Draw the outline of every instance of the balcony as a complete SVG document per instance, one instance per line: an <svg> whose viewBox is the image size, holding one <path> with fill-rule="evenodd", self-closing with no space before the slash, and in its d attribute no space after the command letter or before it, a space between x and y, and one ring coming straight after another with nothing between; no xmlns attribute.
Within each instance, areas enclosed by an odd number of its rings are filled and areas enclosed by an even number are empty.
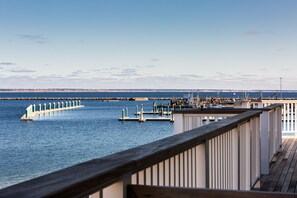
<svg viewBox="0 0 297 198"><path fill-rule="evenodd" d="M232 196L241 197L252 197L256 196L263 197L295 197L297 171L295 151L297 146L295 138L282 138L282 104L273 104L267 107L256 109L223 109L179 111L175 112L175 129L176 135L144 145L70 167L0 190L0 197L88 197L92 198L113 197L194 197L200 196L209 197L228 197ZM259 192L260 191L279 191L281 192Z"/></svg>

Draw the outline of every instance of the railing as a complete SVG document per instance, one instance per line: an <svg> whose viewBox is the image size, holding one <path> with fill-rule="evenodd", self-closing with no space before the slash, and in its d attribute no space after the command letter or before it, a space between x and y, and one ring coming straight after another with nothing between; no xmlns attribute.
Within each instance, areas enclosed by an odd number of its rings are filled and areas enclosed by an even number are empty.
<svg viewBox="0 0 297 198"><path fill-rule="evenodd" d="M154 142L105 157L93 160L83 163L34 179L0 190L0 197L83 197L88 196L93 198L112 197L127 197L127 185L131 184L140 185L194 188L208 188L242 190L249 190L254 187L258 180L260 175L260 145L261 115L262 111L253 110L244 112L238 115L207 125ZM274 105L271 110L267 110L268 114L281 106ZM278 118L276 117L272 118L268 117L268 120ZM267 125L270 127L275 125Z"/></svg>
<svg viewBox="0 0 297 198"><path fill-rule="evenodd" d="M199 109L183 110L175 112L174 117L175 122L174 125L174 133L180 133L209 123L209 118L212 118L212 121L217 121L245 112L249 110L260 110L264 112L261 115L261 170L261 174L269 174L269 164L273 158L274 155L280 147L282 143L282 112L284 112L281 104L275 104L276 101L269 101L272 103L263 103L265 107L264 108L252 109L241 108L235 109L231 108L223 109ZM257 145L252 145L253 148ZM202 122L204 118L206 121Z"/></svg>
<svg viewBox="0 0 297 198"><path fill-rule="evenodd" d="M174 115L174 133L176 134L196 128L197 128L204 125L209 124L212 122L219 121L247 111L247 109L239 109L228 108L224 109L194 109L180 110L175 112Z"/></svg>
<svg viewBox="0 0 297 198"><path fill-rule="evenodd" d="M279 150L282 144L282 108L283 107L278 104L274 104L269 106L262 109L263 111L261 118L262 122L261 123L261 173L264 174L269 174L269 163L273 158L274 154Z"/></svg>
<svg viewBox="0 0 297 198"><path fill-rule="evenodd" d="M272 104L279 103L283 104L282 115L282 119L283 123L282 128L283 133L294 134L296 135L297 131L297 100L262 100L263 106L264 107L268 106Z"/></svg>

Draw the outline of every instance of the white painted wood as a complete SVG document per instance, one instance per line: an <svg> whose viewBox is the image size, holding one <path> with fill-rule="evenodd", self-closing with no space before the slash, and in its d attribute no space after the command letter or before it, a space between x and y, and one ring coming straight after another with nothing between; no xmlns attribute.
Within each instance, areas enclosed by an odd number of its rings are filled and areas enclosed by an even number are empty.
<svg viewBox="0 0 297 198"><path fill-rule="evenodd" d="M100 191L97 192L91 195L89 195L89 198L100 198Z"/></svg>
<svg viewBox="0 0 297 198"><path fill-rule="evenodd" d="M179 155L176 155L175 158L175 182L176 186L175 184L176 187L180 187L180 176L179 171L180 173L179 159Z"/></svg>
<svg viewBox="0 0 297 198"><path fill-rule="evenodd" d="M164 161L165 167L164 171L165 173L165 179L164 177L165 181L164 186L170 186L170 176L169 178L170 173L170 169L169 162L170 164L170 159L168 159Z"/></svg>
<svg viewBox="0 0 297 198"><path fill-rule="evenodd" d="M183 119L184 121L183 114L173 114L174 120L174 125L173 123L174 127L174 134L176 134L180 133L184 131L184 127L183 124L184 126Z"/></svg>
<svg viewBox="0 0 297 198"><path fill-rule="evenodd" d="M146 185L152 185L151 171L151 167L145 169L146 173Z"/></svg>
<svg viewBox="0 0 297 198"><path fill-rule="evenodd" d="M103 197L106 198L123 198L124 196L124 190L123 181L118 181L120 182L117 182L103 189Z"/></svg>
<svg viewBox="0 0 297 198"><path fill-rule="evenodd" d="M239 162L238 164L239 156L239 133L238 128L236 128L232 130L232 153L231 157L232 161L232 174L233 178L232 179L232 189L234 190L238 190L239 188Z"/></svg>
<svg viewBox="0 0 297 198"><path fill-rule="evenodd" d="M261 174L269 174L269 132L268 130L269 120L268 118L269 112L265 111L261 113L261 135L260 133L261 141Z"/></svg>
<svg viewBox="0 0 297 198"><path fill-rule="evenodd" d="M144 178L145 180L144 175L144 171L140 171L139 173L138 171L138 184L140 185L144 185L145 183Z"/></svg>
<svg viewBox="0 0 297 198"><path fill-rule="evenodd" d="M171 157L170 160L170 186L173 187L174 187L175 174L175 170L174 161L175 161L174 157Z"/></svg>
<svg viewBox="0 0 297 198"><path fill-rule="evenodd" d="M158 172L159 178L159 185L157 186L164 186L164 166L163 162L161 162L158 164L159 174Z"/></svg>
<svg viewBox="0 0 297 198"><path fill-rule="evenodd" d="M201 188L205 188L206 186L206 179L205 162L206 158L205 153L205 144L201 144L197 146L196 147L196 157L195 155L196 161L196 178L197 184L196 182L196 187Z"/></svg>
<svg viewBox="0 0 297 198"><path fill-rule="evenodd" d="M152 173L153 171L152 178L153 176L152 181L153 182L152 185L157 186L158 184L158 165L154 165L152 168Z"/></svg>
<svg viewBox="0 0 297 198"><path fill-rule="evenodd" d="M184 182L184 169L185 171L184 166L184 153L181 153L179 156L179 161L180 175L180 187L185 187Z"/></svg>
<svg viewBox="0 0 297 198"><path fill-rule="evenodd" d="M131 177L131 184L137 185L137 174L133 174Z"/></svg>

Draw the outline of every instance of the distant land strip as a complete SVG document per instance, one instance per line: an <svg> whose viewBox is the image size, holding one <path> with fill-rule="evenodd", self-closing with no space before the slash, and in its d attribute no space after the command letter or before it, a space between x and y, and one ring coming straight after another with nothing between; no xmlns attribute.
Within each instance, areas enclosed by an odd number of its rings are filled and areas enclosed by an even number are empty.
<svg viewBox="0 0 297 198"><path fill-rule="evenodd" d="M67 88L63 89L0 89L0 92L271 92L278 93L281 91L279 90L249 90L221 89L70 89ZM297 90L282 90L282 92L293 92L293 93L297 92Z"/></svg>
<svg viewBox="0 0 297 198"><path fill-rule="evenodd" d="M180 99L182 98L171 97L173 98L165 97L167 98L153 97L141 97L137 98L127 97L8 97L6 98L0 98L0 102L2 100L99 100L109 102L127 100L136 101L155 100L167 100L176 99Z"/></svg>

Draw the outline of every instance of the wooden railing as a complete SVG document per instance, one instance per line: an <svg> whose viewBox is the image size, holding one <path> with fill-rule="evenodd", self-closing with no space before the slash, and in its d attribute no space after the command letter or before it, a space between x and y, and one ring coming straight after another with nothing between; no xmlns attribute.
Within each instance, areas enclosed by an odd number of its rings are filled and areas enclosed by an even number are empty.
<svg viewBox="0 0 297 198"><path fill-rule="evenodd" d="M88 196L93 198L112 197L127 197L127 185L132 184L138 185L157 186L192 188L204 188L246 190L253 188L259 179L260 173L260 150L261 110L254 110L240 113L240 114L223 120L206 125L157 141L98 159L93 160L83 163L37 178L0 190L0 197L84 197ZM269 112L280 107L276 106L266 112Z"/></svg>

